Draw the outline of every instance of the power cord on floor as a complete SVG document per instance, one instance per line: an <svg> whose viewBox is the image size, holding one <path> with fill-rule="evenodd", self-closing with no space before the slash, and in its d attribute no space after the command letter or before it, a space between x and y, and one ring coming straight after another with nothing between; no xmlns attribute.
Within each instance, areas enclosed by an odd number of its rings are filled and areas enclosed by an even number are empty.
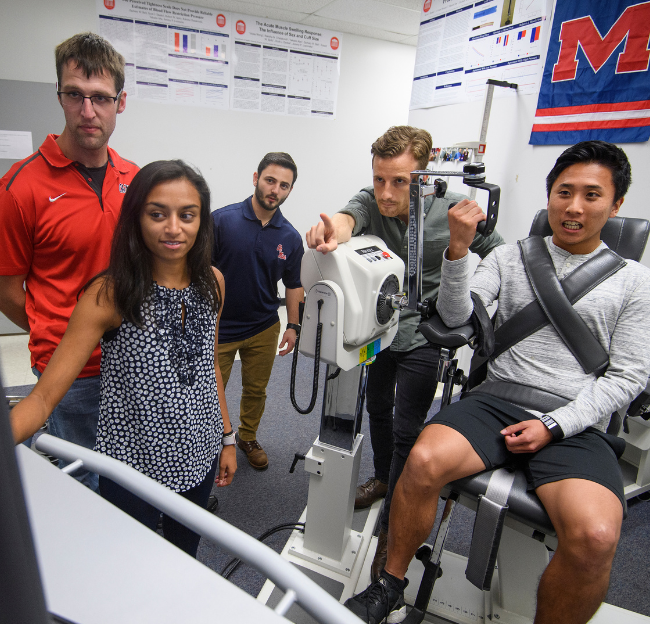
<svg viewBox="0 0 650 624"><path fill-rule="evenodd" d="M293 523L286 523L278 525L268 530L256 539L261 542L276 533L285 530L299 530L304 533L305 522L295 522ZM221 573L223 578L228 579L243 562L238 558L233 558L225 565Z"/></svg>

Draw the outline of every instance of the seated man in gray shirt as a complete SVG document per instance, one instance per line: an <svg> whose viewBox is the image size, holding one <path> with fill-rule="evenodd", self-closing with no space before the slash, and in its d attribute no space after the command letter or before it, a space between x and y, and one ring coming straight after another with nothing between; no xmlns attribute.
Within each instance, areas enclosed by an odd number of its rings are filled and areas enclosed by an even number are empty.
<svg viewBox="0 0 650 624"><path fill-rule="evenodd" d="M448 482L511 462L515 457L524 462L529 488L536 491L558 534L558 548L539 583L535 624L586 623L593 616L607 593L610 571L622 525L624 497L622 478L617 462L621 441L605 433L611 414L637 396L646 386L650 369L650 270L629 259L625 266L600 283L573 305L575 310L610 357L605 375L586 374L550 323L490 361L485 383L437 414L419 436L394 491L390 517L387 562L379 580L345 604L366 622L401 622L404 616L404 577L410 561L433 527L440 490ZM547 177L548 219L554 234L544 240L559 279L606 248L599 235L607 220L617 214L631 180L630 165L624 152L615 145L591 140L565 150ZM500 246L484 259L470 279L467 253L478 223L486 218L475 202L464 200L449 211L450 243L444 254L437 310L448 327L464 325L473 311L471 291L487 306L498 300L497 328L535 298L517 245ZM490 393L491 381L515 383L546 390L567 399L569 403L545 415L525 410Z"/></svg>

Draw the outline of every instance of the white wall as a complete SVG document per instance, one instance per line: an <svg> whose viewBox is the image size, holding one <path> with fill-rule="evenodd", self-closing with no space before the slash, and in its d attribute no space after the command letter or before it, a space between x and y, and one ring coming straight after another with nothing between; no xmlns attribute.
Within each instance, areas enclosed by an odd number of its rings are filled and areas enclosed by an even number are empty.
<svg viewBox="0 0 650 624"><path fill-rule="evenodd" d="M533 146L528 144L537 102L537 94L493 100L487 135L487 146L485 158L487 181L501 186L501 200L497 229L508 243L527 236L533 216L538 210L546 207L545 179L556 159L567 146ZM432 134L434 146L447 146L460 141L478 140L484 105L483 101L414 111L409 114L409 123L426 129ZM627 154L632 166L633 182L619 214L625 216L649 218L650 176L647 172L650 161L649 143L620 144ZM478 191L477 200L484 208L487 195L486 191ZM642 263L650 267L650 251L646 251Z"/></svg>
<svg viewBox="0 0 650 624"><path fill-rule="evenodd" d="M242 199L252 192L252 173L263 154L274 149L290 152L299 166L299 180L282 210L302 234L317 220L319 211L331 213L344 205L352 194L371 182L370 144L392 124L410 123L428 129L435 145L445 146L458 141L478 139L483 101L407 112L416 48L345 34L343 38L337 120L303 119L151 103L129 100L110 144L124 156L142 165L159 158L183 157L200 167L213 190L213 209ZM503 187L498 229L510 243L526 235L534 212L546 205L544 178L564 146L528 146L537 95L494 99L488 132L485 162L489 180ZM94 0L0 0L0 78L55 83L53 56L54 45L73 34L98 28ZM620 214L647 217L646 203L650 193L650 177L645 173L650 160L647 143L622 145L632 162L634 181ZM650 267L650 253L644 261Z"/></svg>
<svg viewBox="0 0 650 624"><path fill-rule="evenodd" d="M298 181L282 210L302 235L317 221L319 212L332 213L346 204L348 199L361 188L371 183L370 144L391 125L406 123L415 52L413 47L345 34L342 38L342 59L336 120L306 119L152 103L129 99L110 143L121 155L142 165L155 159L183 158L198 166L208 181L213 193L213 209L241 200L252 193L252 175L263 155L269 151L288 151L298 164ZM56 81L53 52L59 42L76 33L97 28L94 0L23 0L19 2L0 0L0 78L52 83ZM52 128L58 134L63 128ZM52 106L58 105L53 95Z"/></svg>

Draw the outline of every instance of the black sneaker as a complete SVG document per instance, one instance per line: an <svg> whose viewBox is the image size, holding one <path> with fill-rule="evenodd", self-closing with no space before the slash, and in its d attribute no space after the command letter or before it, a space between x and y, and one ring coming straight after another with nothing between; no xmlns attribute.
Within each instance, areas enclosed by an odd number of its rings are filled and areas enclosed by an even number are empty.
<svg viewBox="0 0 650 624"><path fill-rule="evenodd" d="M346 601L345 606L365 622L369 624L395 624L403 621L406 616L406 608L404 598L404 590L408 583L406 578L401 588L395 578L389 576L383 570L379 579L362 592Z"/></svg>

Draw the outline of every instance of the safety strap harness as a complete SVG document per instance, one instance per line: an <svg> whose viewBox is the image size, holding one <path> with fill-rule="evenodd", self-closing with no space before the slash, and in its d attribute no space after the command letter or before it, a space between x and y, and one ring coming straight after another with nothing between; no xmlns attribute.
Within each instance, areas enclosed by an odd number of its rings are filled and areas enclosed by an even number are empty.
<svg viewBox="0 0 650 624"><path fill-rule="evenodd" d="M560 281L543 237L532 236L519 242L522 259L536 299L510 318L494 332L495 346L489 358L476 356L472 364L467 389L475 387L485 379L488 359L493 360L519 342L551 323L586 372L602 375L608 366L608 355L573 307L575 303L601 283L626 265L625 260L609 249L603 250L581 265Z"/></svg>
<svg viewBox="0 0 650 624"><path fill-rule="evenodd" d="M508 507L507 502L515 476L514 470L505 467L495 470L491 475L485 495L479 496L479 503L476 515L466 572L466 578L474 585L483 591L490 589L503 527Z"/></svg>

